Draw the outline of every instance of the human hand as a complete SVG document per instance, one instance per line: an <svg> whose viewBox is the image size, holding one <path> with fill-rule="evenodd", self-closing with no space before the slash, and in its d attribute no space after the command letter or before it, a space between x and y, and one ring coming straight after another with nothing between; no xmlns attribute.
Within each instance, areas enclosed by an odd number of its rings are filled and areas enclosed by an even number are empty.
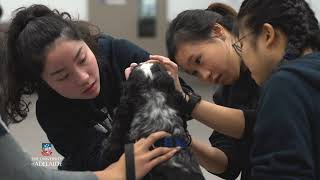
<svg viewBox="0 0 320 180"><path fill-rule="evenodd" d="M162 131L151 134L147 138L143 138L138 141L134 144L134 149L135 169L136 179L141 179L151 170L156 166L170 159L179 149L177 148L172 148L160 147L150 150L151 146L158 140L171 135L163 131ZM126 180L125 155L123 154L117 162L111 165L107 169L109 176L107 178L117 180Z"/></svg>
<svg viewBox="0 0 320 180"><path fill-rule="evenodd" d="M165 68L171 77L174 79L176 90L180 91L182 94L183 92L179 79L178 72L178 65L172 61L168 58L163 56L157 55L150 55L150 60L146 62L153 62L162 64Z"/></svg>
<svg viewBox="0 0 320 180"><path fill-rule="evenodd" d="M130 77L129 76L131 73L134 67L135 67L139 64L135 63L131 63L129 67L126 68L124 72L126 80Z"/></svg>

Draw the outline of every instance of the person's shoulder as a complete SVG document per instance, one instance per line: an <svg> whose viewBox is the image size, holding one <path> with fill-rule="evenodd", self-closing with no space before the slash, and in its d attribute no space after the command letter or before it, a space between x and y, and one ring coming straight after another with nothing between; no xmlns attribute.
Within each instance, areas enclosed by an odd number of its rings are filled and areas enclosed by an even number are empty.
<svg viewBox="0 0 320 180"><path fill-rule="evenodd" d="M101 34L98 40L98 42L99 46L103 49L106 50L110 50L113 52L114 52L119 55L125 55L126 53L135 52L145 51L140 47L129 40L121 38L112 37L112 36L105 34Z"/></svg>
<svg viewBox="0 0 320 180"><path fill-rule="evenodd" d="M97 37L98 41L98 45L100 49L109 49L107 48L111 47L112 44L114 40L114 37L111 36L106 34L100 34L98 38Z"/></svg>
<svg viewBox="0 0 320 180"><path fill-rule="evenodd" d="M305 83L306 88L311 86L316 89L320 89L320 83L319 85L320 77L320 70L319 72L320 66L320 52L316 52L314 53L305 55L296 59L286 63L279 68L282 72L286 72L291 75L292 78L298 78L296 79L301 81L299 82Z"/></svg>
<svg viewBox="0 0 320 180"><path fill-rule="evenodd" d="M263 84L262 92L262 96L273 97L278 97L282 100L286 98L299 97L303 96L303 97L308 99L310 98L308 92L307 94L309 86L307 82L302 78L296 74L293 73L289 71L283 70L279 70L271 75L267 81ZM275 100L278 98L272 98Z"/></svg>
<svg viewBox="0 0 320 180"><path fill-rule="evenodd" d="M270 76L263 85L263 89L264 91L272 89L276 89L276 90L292 88L292 87L295 83L294 82L298 80L293 74L287 71L280 70L276 72L270 75Z"/></svg>
<svg viewBox="0 0 320 180"><path fill-rule="evenodd" d="M107 34L101 34L98 39L98 42L101 43L109 43L113 45L114 46L124 46L133 45L133 43L126 39L121 38L117 38Z"/></svg>

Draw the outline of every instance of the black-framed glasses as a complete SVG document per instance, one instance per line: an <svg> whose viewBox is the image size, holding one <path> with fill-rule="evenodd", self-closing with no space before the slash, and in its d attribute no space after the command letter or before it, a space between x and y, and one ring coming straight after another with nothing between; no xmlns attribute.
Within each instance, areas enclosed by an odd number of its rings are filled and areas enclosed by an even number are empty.
<svg viewBox="0 0 320 180"><path fill-rule="evenodd" d="M252 31L246 34L240 38L234 43L233 42L232 46L239 57L242 58L242 45L241 41L245 38L253 33Z"/></svg>

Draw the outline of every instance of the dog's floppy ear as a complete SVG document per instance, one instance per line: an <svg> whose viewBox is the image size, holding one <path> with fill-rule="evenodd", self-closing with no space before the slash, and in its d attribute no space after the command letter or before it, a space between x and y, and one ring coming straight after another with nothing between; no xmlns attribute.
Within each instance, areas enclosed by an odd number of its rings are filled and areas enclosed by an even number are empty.
<svg viewBox="0 0 320 180"><path fill-rule="evenodd" d="M123 84L122 95L120 99L119 105L117 107L115 111L112 130L111 133L110 141L112 146L111 147L111 152L114 153L115 158L118 159L124 151L124 144L126 143L127 135L128 132L130 127L131 121L133 117L133 111L132 107L133 105L130 101L127 90L126 85L127 84Z"/></svg>
<svg viewBox="0 0 320 180"><path fill-rule="evenodd" d="M165 93L166 94L171 93L175 91L175 86L173 78L169 75L163 66L159 64L154 64L151 68L151 70L153 74L152 87Z"/></svg>
<svg viewBox="0 0 320 180"><path fill-rule="evenodd" d="M157 89L158 90L163 92L167 96L166 99L168 105L179 112L179 116L183 119L186 120L191 118L186 114L185 114L183 109L182 108L181 104L185 103L185 100L181 92L177 91L175 85L173 78L169 75L163 66L158 64L154 64L156 65L152 66L152 70L154 78L152 82L153 83L152 87Z"/></svg>
<svg viewBox="0 0 320 180"><path fill-rule="evenodd" d="M135 113L142 104L145 103L145 99L141 96L143 95L142 88L145 84L139 81L134 81L133 79L129 79L122 84L122 91L120 101L118 105L114 115L114 119L111 136L110 140L112 145L111 149L113 153L114 153L119 157L124 151L124 146L128 141L128 135L132 121L134 117Z"/></svg>

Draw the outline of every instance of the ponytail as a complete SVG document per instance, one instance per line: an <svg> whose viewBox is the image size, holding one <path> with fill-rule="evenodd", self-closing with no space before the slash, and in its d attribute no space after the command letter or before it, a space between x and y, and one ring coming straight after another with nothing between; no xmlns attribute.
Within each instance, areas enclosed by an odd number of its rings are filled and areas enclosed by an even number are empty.
<svg viewBox="0 0 320 180"><path fill-rule="evenodd" d="M212 30L216 23L220 24L233 34L237 36L237 33L235 25L236 11L230 7L226 5L219 3L213 3L207 9L203 10L199 9L187 10L180 13L170 24L168 29L166 33L166 44L168 56L171 60L175 61L175 55L178 47L180 43L201 41L205 41L211 39Z"/></svg>
<svg viewBox="0 0 320 180"><path fill-rule="evenodd" d="M221 20L216 23L218 23L225 27L227 30L236 35L238 35L238 28L236 22L237 13L236 10L229 6L225 4L221 3L211 3L206 10L209 11L215 12L221 15L222 16Z"/></svg>
<svg viewBox="0 0 320 180"><path fill-rule="evenodd" d="M236 17L237 15L237 14L236 10L229 6L225 4L221 3L214 3L210 4L206 10L212 11L218 13L223 16L225 16Z"/></svg>

